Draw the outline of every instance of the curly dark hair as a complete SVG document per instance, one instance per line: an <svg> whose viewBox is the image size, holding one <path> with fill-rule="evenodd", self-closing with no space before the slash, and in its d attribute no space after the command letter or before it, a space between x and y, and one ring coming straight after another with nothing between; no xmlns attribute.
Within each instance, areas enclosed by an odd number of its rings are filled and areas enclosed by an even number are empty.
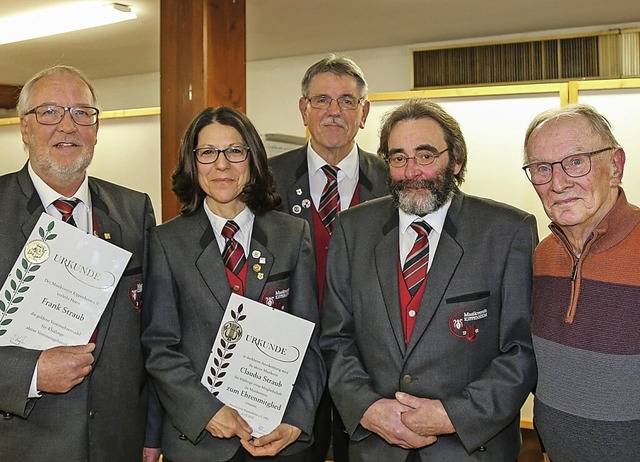
<svg viewBox="0 0 640 462"><path fill-rule="evenodd" d="M216 123L234 128L239 132L249 149L248 159L250 172L250 178L239 197L255 215L261 215L267 211L276 209L281 204L281 197L275 191L273 175L267 162L267 156L265 147L257 131L247 116L240 111L230 107L209 107L202 110L192 121L183 135L179 152L179 162L172 175L172 190L182 205L180 211L181 215L191 215L200 207L207 196L200 186L198 180L197 161L194 152L200 131L205 127L211 124Z"/></svg>

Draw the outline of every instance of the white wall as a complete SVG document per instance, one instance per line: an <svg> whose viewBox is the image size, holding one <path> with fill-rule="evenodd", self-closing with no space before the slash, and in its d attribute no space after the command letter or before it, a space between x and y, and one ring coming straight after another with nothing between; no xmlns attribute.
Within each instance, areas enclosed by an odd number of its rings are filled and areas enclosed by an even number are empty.
<svg viewBox="0 0 640 462"><path fill-rule="evenodd" d="M306 132L298 108L298 101L301 95L300 88L301 79L308 67L326 56L325 54L249 62L247 64L247 113L260 133L278 133L305 137ZM409 47L389 47L385 48L352 51L341 53L354 59L362 69L367 79L370 93L405 91L411 88L411 59Z"/></svg>
<svg viewBox="0 0 640 462"><path fill-rule="evenodd" d="M467 180L462 187L466 192L499 200L529 211L537 215L541 237L547 234L547 220L536 196L521 170L522 140L526 127L535 114L545 109L559 105L558 97L546 95L522 95L518 96L453 98L438 100L460 123L468 143L469 157ZM95 160L90 171L94 175L149 193L159 216L161 208L160 179L160 128L159 115L138 118L102 120ZM247 66L247 113L261 134L278 133L303 137L306 133L298 109L301 79L306 69L325 55L318 55L250 62ZM640 105L640 89L580 91L580 101L591 103L611 120L615 133L628 154L624 186L631 201L640 205L640 182L630 180L634 173L640 172L640 138L636 135L640 117L635 109ZM367 77L371 93L406 91L411 87L410 46L344 52L361 66ZM159 106L159 74L144 74L95 81L102 110ZM20 168L26 160L17 125L0 125L0 174ZM377 149L379 124L382 113L400 103L396 102L373 102L366 128L358 134L358 142L364 148L375 153Z"/></svg>

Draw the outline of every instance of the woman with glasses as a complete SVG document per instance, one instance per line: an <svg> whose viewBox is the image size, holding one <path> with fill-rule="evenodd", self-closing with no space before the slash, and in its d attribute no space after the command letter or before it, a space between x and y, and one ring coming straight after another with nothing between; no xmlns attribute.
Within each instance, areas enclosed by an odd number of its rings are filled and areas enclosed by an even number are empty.
<svg viewBox="0 0 640 462"><path fill-rule="evenodd" d="M325 384L325 371L319 349L316 329L309 345L281 424L268 435L252 439L252 429L237 411L219 401L200 381L231 294L235 293L286 311L316 323L318 319L314 261L308 225L302 220L274 211L281 201L274 188L264 146L255 128L244 114L230 107L206 108L191 122L182 139L178 164L172 176L172 188L182 205L179 216L153 230L150 237L149 266L144 314L145 324L142 339L147 357L147 368L165 413L162 429L161 448L165 461L181 462L216 461L252 461L255 457L270 456L268 460L301 461L312 431L315 410Z"/></svg>

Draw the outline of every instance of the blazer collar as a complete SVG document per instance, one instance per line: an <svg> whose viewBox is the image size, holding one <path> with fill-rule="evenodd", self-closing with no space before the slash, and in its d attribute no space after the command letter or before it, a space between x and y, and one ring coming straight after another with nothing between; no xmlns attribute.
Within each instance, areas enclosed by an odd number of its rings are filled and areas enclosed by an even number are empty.
<svg viewBox="0 0 640 462"><path fill-rule="evenodd" d="M375 266L378 279L383 296L384 303L392 328L393 333L399 349L404 353L406 348L401 317L401 311L399 305L399 294L397 268L399 257L398 244L399 222L398 211L390 202L392 211L389 215L389 219L382 225L382 238L376 243L374 248Z"/></svg>

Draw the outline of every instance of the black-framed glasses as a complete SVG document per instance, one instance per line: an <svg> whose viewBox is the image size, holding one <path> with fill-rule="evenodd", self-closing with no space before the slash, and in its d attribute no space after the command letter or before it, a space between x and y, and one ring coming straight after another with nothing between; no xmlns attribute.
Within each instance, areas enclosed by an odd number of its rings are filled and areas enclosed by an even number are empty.
<svg viewBox="0 0 640 462"><path fill-rule="evenodd" d="M355 110L364 100L364 98L358 98L351 96L341 96L337 98L332 98L326 95L316 95L318 96L306 97L304 98L309 101L312 107L318 109L325 109L329 108L332 102L335 101L337 102L339 108L343 110Z"/></svg>
<svg viewBox="0 0 640 462"><path fill-rule="evenodd" d="M412 157L407 156L401 153L396 153L388 155L386 159L390 166L394 168L400 168L406 165L409 160L414 160L419 165L424 166L432 164L438 157L448 150L448 147L438 152L435 148L431 149L424 148L418 150L416 155Z"/></svg>
<svg viewBox="0 0 640 462"><path fill-rule="evenodd" d="M522 167L526 174L530 182L534 185L541 185L549 183L552 179L553 173L553 166L559 164L563 170L569 177L576 178L584 176L590 173L591 169L591 156L615 149L615 147L606 147L595 151L573 154L555 162L534 162Z"/></svg>
<svg viewBox="0 0 640 462"><path fill-rule="evenodd" d="M201 147L193 150L197 161L202 164L211 164L217 161L220 153L222 153L228 162L233 163L239 163L244 161L247 159L250 148L247 146L236 145L223 149L219 149L212 147Z"/></svg>
<svg viewBox="0 0 640 462"><path fill-rule="evenodd" d="M40 105L26 112L25 115L34 114L38 123L45 125L56 125L62 121L66 112L68 111L73 121L78 125L87 126L95 125L97 123L99 111L97 108L89 106L74 106L68 107L56 105Z"/></svg>

